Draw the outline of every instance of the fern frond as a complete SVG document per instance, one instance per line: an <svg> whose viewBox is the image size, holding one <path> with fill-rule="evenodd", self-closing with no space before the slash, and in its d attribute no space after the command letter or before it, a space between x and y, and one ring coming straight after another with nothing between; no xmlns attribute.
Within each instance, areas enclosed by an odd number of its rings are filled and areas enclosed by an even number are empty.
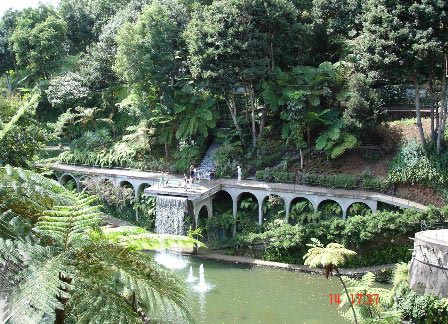
<svg viewBox="0 0 448 324"><path fill-rule="evenodd" d="M383 318L384 312L392 306L393 302L393 295L391 290L383 288L375 287L375 276L373 273L369 272L359 280L347 277L343 277L344 282L347 284L347 290L349 294L354 300L349 300L345 293L346 292L341 293L341 298L340 311L344 317L350 320L353 320L353 314L351 309L346 308L353 303L357 317L359 323L371 323L371 320ZM382 321L382 323L399 323L400 316L396 317L389 313L388 317L394 321ZM394 313L394 315L399 315L399 313ZM345 312L341 310L345 308Z"/></svg>
<svg viewBox="0 0 448 324"><path fill-rule="evenodd" d="M25 259L26 267L18 273L19 283L15 288L14 293L8 301L5 312L6 318L16 322L26 322L35 323L40 321L44 315L52 317L56 308L63 308L57 298L59 296L67 297L67 294L62 290L69 288L67 284L60 280L60 273L66 274L69 268L65 261L64 257L57 253L54 249L47 247L33 246L33 250L29 249L27 250L32 253Z"/></svg>
<svg viewBox="0 0 448 324"><path fill-rule="evenodd" d="M91 205L97 198L90 196L83 198L76 194L74 204L70 206L54 206L53 209L49 210L43 212L43 216L40 217L36 225L36 230L41 234L51 238L66 248L74 242L79 242L83 237L85 238L91 230L97 228L102 218L102 214L99 210L101 206L93 206Z"/></svg>
<svg viewBox="0 0 448 324"><path fill-rule="evenodd" d="M112 242L125 246L133 250L152 250L169 249L174 247L181 248L191 248L195 245L201 246L205 246L203 243L193 238L186 236L163 234L159 234L151 233L139 227L133 226L123 226L116 228L102 228L103 235Z"/></svg>
<svg viewBox="0 0 448 324"><path fill-rule="evenodd" d="M154 263L151 256L145 253L138 252L105 242L97 242L96 244L79 252L78 257L82 258L77 269L81 280L93 280L102 286L119 291L122 298L128 299L131 294L150 319L155 321L162 320L168 320L167 315L174 322L190 322L191 318L186 305L186 290L183 282L171 272Z"/></svg>

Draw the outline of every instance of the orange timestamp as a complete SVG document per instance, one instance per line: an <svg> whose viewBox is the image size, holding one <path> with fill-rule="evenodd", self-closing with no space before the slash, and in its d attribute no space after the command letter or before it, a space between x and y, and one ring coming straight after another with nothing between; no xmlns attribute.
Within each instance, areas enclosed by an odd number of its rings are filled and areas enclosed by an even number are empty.
<svg viewBox="0 0 448 324"><path fill-rule="evenodd" d="M380 302L380 296L381 295L377 294L355 293L357 294L349 294L351 303L354 304L362 305L366 305L379 304ZM329 294L329 303L332 304L338 304L338 306L341 302L341 294Z"/></svg>

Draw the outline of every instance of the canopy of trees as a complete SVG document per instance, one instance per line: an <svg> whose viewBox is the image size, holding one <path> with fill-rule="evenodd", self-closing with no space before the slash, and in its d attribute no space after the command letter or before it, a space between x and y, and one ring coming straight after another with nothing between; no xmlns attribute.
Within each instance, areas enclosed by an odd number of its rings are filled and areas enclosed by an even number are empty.
<svg viewBox="0 0 448 324"><path fill-rule="evenodd" d="M84 1L62 0L58 7L41 6L20 11L8 11L0 18L0 69L5 113L1 116L3 124L13 117L18 101L26 101L30 89L39 94L39 102L29 117L44 126L48 138L71 144L71 150L60 157L64 161L155 168L172 164L176 171L184 172L191 163L198 160L209 142L219 140L239 148L239 161L261 157L273 140L283 141L285 148L300 155L309 150L321 151L330 159L335 159L356 146L371 141L384 118L383 107L389 87L401 87L401 99L391 104L407 103L410 99L415 106L421 145L425 150L429 141L435 145L437 153L442 153L447 115L447 4L442 1L419 1L247 0L180 0ZM423 104L431 106L431 134L424 134L420 111ZM5 158L2 163L13 162L13 158ZM30 123L25 117L17 123Z"/></svg>

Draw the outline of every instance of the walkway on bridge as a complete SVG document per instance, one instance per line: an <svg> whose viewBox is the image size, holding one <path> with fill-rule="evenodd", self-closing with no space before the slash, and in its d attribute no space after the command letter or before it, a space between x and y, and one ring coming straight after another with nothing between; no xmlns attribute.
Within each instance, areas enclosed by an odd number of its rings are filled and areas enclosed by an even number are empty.
<svg viewBox="0 0 448 324"><path fill-rule="evenodd" d="M249 193L256 197L259 210L259 223L262 224L263 214L263 202L271 195L279 196L285 203L286 219L290 211L293 200L300 198L307 199L316 211L324 201L333 200L341 206L344 220L348 210L353 203L364 203L375 213L378 202L382 202L403 208L415 208L423 211L427 206L409 200L379 193L359 190L348 190L280 183L272 183L253 180L219 179L212 181L200 181L192 188L186 190L181 176L135 170L104 168L58 164L53 164L52 169L61 173L58 179L62 184L71 178L75 180L79 190L82 186L82 179L89 177L101 177L109 180L115 185L121 186L125 183L132 185L137 200L141 191L150 196L183 196L193 203L194 218L196 222L200 211L205 206L209 218L213 213L212 199L218 191L225 191L231 196L233 204L233 213L236 217L239 199L243 193ZM167 186L161 185L159 180L163 177L170 179Z"/></svg>

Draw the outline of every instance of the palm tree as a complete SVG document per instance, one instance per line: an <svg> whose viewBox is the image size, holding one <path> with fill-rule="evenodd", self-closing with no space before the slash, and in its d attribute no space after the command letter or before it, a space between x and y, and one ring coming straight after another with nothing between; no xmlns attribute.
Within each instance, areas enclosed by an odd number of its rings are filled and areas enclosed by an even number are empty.
<svg viewBox="0 0 448 324"><path fill-rule="evenodd" d="M99 205L95 205L95 197L70 192L53 180L47 179L33 172L10 167L0 169L0 276L0 291L8 298L4 319L13 322L35 323L43 320L58 323L72 322L91 323L147 323L155 321L191 322L192 320L186 305L186 290L183 283L173 273L156 265L149 254L141 252L154 238L142 229L126 229L113 233L104 231L99 225L102 218ZM166 239L184 243L197 243L189 238L175 237Z"/></svg>
<svg viewBox="0 0 448 324"><path fill-rule="evenodd" d="M306 245L311 247L304 256L305 261L304 264L313 267L324 267L326 278L335 271L336 275L339 279L344 288L347 299L350 301L350 297L345 283L339 271L339 267L343 265L349 257L356 255L356 252L345 248L343 245L336 243L330 243L325 247L318 239L312 238L312 243ZM358 322L355 310L353 305L351 302L350 305L352 310L354 322L357 324Z"/></svg>

